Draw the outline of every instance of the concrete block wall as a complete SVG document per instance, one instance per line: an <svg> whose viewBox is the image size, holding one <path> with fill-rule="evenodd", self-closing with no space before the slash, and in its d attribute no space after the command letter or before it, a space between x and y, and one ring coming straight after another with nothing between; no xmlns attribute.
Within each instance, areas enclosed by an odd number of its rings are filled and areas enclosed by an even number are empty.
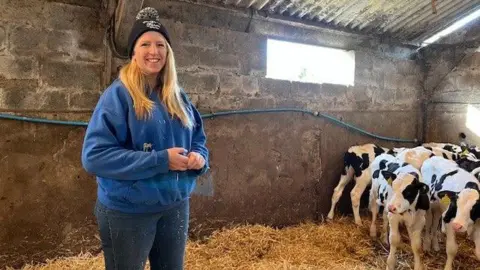
<svg viewBox="0 0 480 270"><path fill-rule="evenodd" d="M100 13L101 1L81 1L1 0L0 5L0 79L0 110L7 111L23 110L40 111L68 111L91 110L91 105L99 96L102 84L105 50L102 37L104 30Z"/></svg>
<svg viewBox="0 0 480 270"><path fill-rule="evenodd" d="M480 128L475 124L471 125L466 121L480 111L480 100L479 96L480 90L480 42L478 42L480 35L480 18L477 18L451 34L437 41L438 44L427 47L422 53L425 60L425 86L428 105L425 116L427 126L425 135L427 140L459 143L459 132L464 132L467 136L467 141L471 144L480 145Z"/></svg>
<svg viewBox="0 0 480 270"><path fill-rule="evenodd" d="M430 69L426 79L429 84L429 103L427 114L428 123L427 132L427 139L431 141L441 141L459 143L459 133L464 132L467 136L467 141L471 144L480 145L480 135L478 127L467 125L467 119L471 117L480 110L480 97L479 99L480 88L479 84L480 78L480 52L471 49L452 48L448 49L438 49L429 53L429 63Z"/></svg>
<svg viewBox="0 0 480 270"><path fill-rule="evenodd" d="M0 269L8 265L19 266L23 263L38 261L62 255L74 255L82 251L94 250L98 248L94 235L96 227L92 217L95 194L95 180L85 173L80 164L80 152L84 131L84 127L58 126L14 121L0 120ZM0 112L52 119L86 121L103 88L106 47L103 41L105 27L102 1L94 0L42 0L0 0Z"/></svg>

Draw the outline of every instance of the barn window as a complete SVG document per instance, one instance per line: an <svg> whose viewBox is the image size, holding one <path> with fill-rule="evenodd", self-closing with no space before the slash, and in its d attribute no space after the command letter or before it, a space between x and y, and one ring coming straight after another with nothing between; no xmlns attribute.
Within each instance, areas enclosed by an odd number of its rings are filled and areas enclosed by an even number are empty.
<svg viewBox="0 0 480 270"><path fill-rule="evenodd" d="M350 86L354 86L355 56L354 51L349 51L338 49L309 45L269 39L267 42L267 78L304 82L321 84L324 83L337 84Z"/></svg>

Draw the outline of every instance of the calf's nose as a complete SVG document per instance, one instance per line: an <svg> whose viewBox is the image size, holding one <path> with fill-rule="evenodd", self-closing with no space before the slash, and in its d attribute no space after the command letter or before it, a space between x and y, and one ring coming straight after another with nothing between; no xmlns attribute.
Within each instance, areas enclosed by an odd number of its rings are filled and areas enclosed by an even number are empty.
<svg viewBox="0 0 480 270"><path fill-rule="evenodd" d="M393 213L395 213L396 209L396 207L392 205L389 205L388 208L389 211Z"/></svg>
<svg viewBox="0 0 480 270"><path fill-rule="evenodd" d="M453 224L452 222L452 227L454 231L458 232L462 230L463 226L461 224L454 222Z"/></svg>

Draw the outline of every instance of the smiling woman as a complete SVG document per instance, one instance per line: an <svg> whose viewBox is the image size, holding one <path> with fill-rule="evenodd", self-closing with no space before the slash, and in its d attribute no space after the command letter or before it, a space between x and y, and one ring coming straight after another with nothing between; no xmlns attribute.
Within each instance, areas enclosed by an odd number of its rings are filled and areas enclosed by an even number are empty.
<svg viewBox="0 0 480 270"><path fill-rule="evenodd" d="M87 128L82 153L82 162L84 169L97 176L98 190L98 198L95 209L95 214L99 227L106 269L141 269L146 265L147 257L154 269L183 269L185 248L187 239L190 195L195 187L196 178L208 170L208 152L201 116L178 84L173 51L170 45L169 34L160 21L157 11L152 8L144 8L137 16L129 38L129 52L130 62L121 69L119 77L105 90L96 107Z"/></svg>
<svg viewBox="0 0 480 270"><path fill-rule="evenodd" d="M159 73L165 64L167 53L167 43L164 37L160 33L154 32L147 32L138 39L134 49L134 53L133 58L135 62L144 73L151 87L155 86L157 74Z"/></svg>

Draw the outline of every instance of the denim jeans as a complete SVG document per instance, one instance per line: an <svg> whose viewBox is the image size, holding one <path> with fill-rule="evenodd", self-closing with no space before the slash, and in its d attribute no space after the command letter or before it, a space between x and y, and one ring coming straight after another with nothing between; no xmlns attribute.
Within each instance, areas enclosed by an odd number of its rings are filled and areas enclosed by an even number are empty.
<svg viewBox="0 0 480 270"><path fill-rule="evenodd" d="M147 257L152 270L183 270L185 249L188 231L189 207L189 201L188 199L179 205L160 213L150 214L130 214L108 209L97 200L95 208L95 215L97 219L104 257L105 265L105 270L143 270L146 264Z"/></svg>

